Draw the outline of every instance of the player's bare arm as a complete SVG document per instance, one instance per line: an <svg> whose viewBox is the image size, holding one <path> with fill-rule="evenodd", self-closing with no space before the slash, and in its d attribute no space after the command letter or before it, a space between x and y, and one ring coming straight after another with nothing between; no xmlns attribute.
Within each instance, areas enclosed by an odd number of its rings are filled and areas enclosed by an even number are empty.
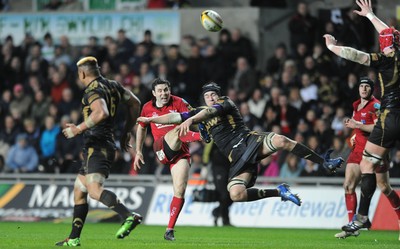
<svg viewBox="0 0 400 249"><path fill-rule="evenodd" d="M145 163L142 152L143 146L143 145L147 131L147 128L140 125L137 126L136 139L136 154L134 160L134 170L136 171L140 169L141 167L140 163L144 164Z"/></svg>
<svg viewBox="0 0 400 249"><path fill-rule="evenodd" d="M369 54L366 53L350 47L339 46L335 44L338 42L336 40L332 35L326 34L324 36L327 48L337 55L343 58L363 65L368 66L370 65L370 58Z"/></svg>
<svg viewBox="0 0 400 249"><path fill-rule="evenodd" d="M356 0L356 4L360 7L360 10L354 10L353 12L361 16L364 16L368 18L374 26L374 27L377 31L379 33L383 30L389 27L376 16L373 12L371 1L372 0Z"/></svg>
<svg viewBox="0 0 400 249"><path fill-rule="evenodd" d="M105 100L100 98L101 99L97 99L90 104L91 114L80 124L76 126L75 124L66 124L67 128L66 128L62 131L65 137L70 138L72 138L91 128L102 121L109 117L109 113Z"/></svg>
<svg viewBox="0 0 400 249"><path fill-rule="evenodd" d="M133 147L130 144L132 130L140 114L140 109L141 103L140 101L131 91L125 90L122 100L125 105L127 106L127 110L126 112L127 116L125 125L121 138L121 147L126 151Z"/></svg>

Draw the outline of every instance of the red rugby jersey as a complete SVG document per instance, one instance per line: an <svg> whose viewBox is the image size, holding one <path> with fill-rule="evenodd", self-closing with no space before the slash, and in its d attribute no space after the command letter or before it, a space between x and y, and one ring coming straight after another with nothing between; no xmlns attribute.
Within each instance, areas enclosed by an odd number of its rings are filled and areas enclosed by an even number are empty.
<svg viewBox="0 0 400 249"><path fill-rule="evenodd" d="M177 96L171 95L171 99L169 103L165 106L161 108L157 108L153 102L153 100L146 103L145 104L142 109L141 114L142 117L150 117L159 116L170 113L178 113L185 112L189 110L190 106L185 100ZM155 140L157 140L178 125L174 124L160 124L150 123L151 129L152 134ZM146 127L146 124L139 122L142 127Z"/></svg>
<svg viewBox="0 0 400 249"><path fill-rule="evenodd" d="M364 107L357 111L358 105L360 104L361 100L362 99L359 99L353 103L353 119L367 125L370 124L374 124L374 120L377 119L377 111L378 111L374 106L375 103L381 104L379 100L372 96L371 100L367 102L367 103ZM354 151L357 152L361 152L363 151L369 135L370 133L362 131L361 129L354 129L355 134L356 134Z"/></svg>

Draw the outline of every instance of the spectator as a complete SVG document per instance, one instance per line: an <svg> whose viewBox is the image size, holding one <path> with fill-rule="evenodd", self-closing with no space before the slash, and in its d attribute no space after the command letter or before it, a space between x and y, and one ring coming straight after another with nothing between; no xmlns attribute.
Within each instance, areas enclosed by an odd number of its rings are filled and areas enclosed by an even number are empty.
<svg viewBox="0 0 400 249"><path fill-rule="evenodd" d="M173 72L176 68L177 64L179 60L183 59L183 58L179 52L179 46L174 44L172 45L170 45L167 51L166 62L168 69L169 72Z"/></svg>
<svg viewBox="0 0 400 249"><path fill-rule="evenodd" d="M293 136L299 119L298 112L295 108L288 104L287 96L283 94L282 93L279 97L279 101L278 118L281 129L281 134L291 137Z"/></svg>
<svg viewBox="0 0 400 249"><path fill-rule="evenodd" d="M340 107L339 106L336 110L336 112L332 122L331 123L331 129L334 131L335 135L343 135L344 126L345 114L344 108Z"/></svg>
<svg viewBox="0 0 400 249"><path fill-rule="evenodd" d="M59 104L62 100L62 94L65 88L69 88L69 83L64 79L63 79L58 71L54 71L51 76L51 94L52 102L56 104Z"/></svg>
<svg viewBox="0 0 400 249"><path fill-rule="evenodd" d="M279 177L284 178L294 178L299 177L301 172L303 169L305 162L304 160L304 162L294 155L289 153L286 158L285 162L282 166L280 170Z"/></svg>
<svg viewBox="0 0 400 249"><path fill-rule="evenodd" d="M151 68L150 67L148 62L144 62L140 65L139 74L142 84L149 85L151 85L151 83L155 78L156 77Z"/></svg>
<svg viewBox="0 0 400 249"><path fill-rule="evenodd" d="M279 43L275 49L274 54L270 57L268 59L266 65L266 73L278 80L279 76L283 70L283 66L285 61L287 58L287 52L286 45L283 43Z"/></svg>
<svg viewBox="0 0 400 249"><path fill-rule="evenodd" d="M26 118L23 120L23 124L24 132L26 135L26 139L28 144L31 146L38 152L40 151L39 143L41 134L40 127L36 125L36 123L34 119L30 118Z"/></svg>
<svg viewBox="0 0 400 249"><path fill-rule="evenodd" d="M126 36L126 32L124 29L120 29L119 31L118 29L116 44L118 49L117 50L118 56L122 58L122 59L126 61L129 57L135 50L135 43L130 39Z"/></svg>
<svg viewBox="0 0 400 249"><path fill-rule="evenodd" d="M242 57L246 58L246 59L248 63L251 67L254 67L256 62L255 55L253 49L252 43L251 42L248 38L243 36L240 29L236 28L232 30L231 35L232 42L233 56L233 61L235 61L239 58Z"/></svg>
<svg viewBox="0 0 400 249"><path fill-rule="evenodd" d="M302 177L318 177L326 175L319 165L310 161L306 161L306 163L299 176Z"/></svg>
<svg viewBox="0 0 400 249"><path fill-rule="evenodd" d="M199 105L199 98L198 94L201 90L201 83L189 73L188 68L187 62L183 59L178 61L178 62L175 70L171 73L171 81L175 83L172 87L172 92L186 100L189 103L194 106Z"/></svg>
<svg viewBox="0 0 400 249"><path fill-rule="evenodd" d="M298 44L303 43L311 50L314 44L316 38L317 24L318 20L309 13L308 7L307 3L303 2L299 2L297 6L297 10L295 14L291 18L288 25L290 34L290 44L293 53L297 48Z"/></svg>
<svg viewBox="0 0 400 249"><path fill-rule="evenodd" d="M64 52L64 48L59 45L56 45L54 48L54 58L52 59L52 63L57 67L59 67L61 63L65 63L66 65L70 66L72 62L71 55Z"/></svg>
<svg viewBox="0 0 400 249"><path fill-rule="evenodd" d="M35 93L34 97L34 101L32 105L31 111L31 115L30 115L41 127L44 123L44 120L47 115L48 114L51 101L51 99L49 96L45 96L43 92L39 90Z"/></svg>
<svg viewBox="0 0 400 249"><path fill-rule="evenodd" d="M128 60L131 68L135 74L139 74L140 70L140 67L142 63L149 63L150 61L150 57L148 56L148 52L146 46L142 44L139 44L136 48L135 52Z"/></svg>
<svg viewBox="0 0 400 249"><path fill-rule="evenodd" d="M73 93L71 89L67 87L68 88L64 88L62 92L62 98L60 102L59 102L57 106L59 113L58 115L62 116L65 115L69 115L73 109L74 110L80 109L80 107L81 103L75 99Z"/></svg>
<svg viewBox="0 0 400 249"><path fill-rule="evenodd" d="M98 58L99 64L102 65L106 56L107 53L106 46L100 46L98 41L99 41L98 37L94 36L90 36L88 42L88 46L92 52L92 56L96 56L94 57ZM101 68L102 70L102 67Z"/></svg>
<svg viewBox="0 0 400 249"><path fill-rule="evenodd" d="M245 124L252 130L260 130L259 124L257 117L253 115L250 111L249 106L247 102L242 102L239 107L239 110Z"/></svg>
<svg viewBox="0 0 400 249"><path fill-rule="evenodd" d="M165 54L164 50L162 46L155 46L152 51L150 58L150 65L153 70L153 71L157 71L160 64L165 63Z"/></svg>
<svg viewBox="0 0 400 249"><path fill-rule="evenodd" d="M152 94L150 90L145 85L141 83L141 80L139 76L134 76L133 78L132 85L130 88L131 91L138 97L142 104L148 101L152 98Z"/></svg>
<svg viewBox="0 0 400 249"><path fill-rule="evenodd" d="M21 133L16 138L16 144L12 145L8 153L6 160L6 171L11 172L15 172L27 173L36 171L38 166L38 155L35 149L27 142L27 138L26 134Z"/></svg>
<svg viewBox="0 0 400 249"><path fill-rule="evenodd" d="M44 171L48 173L54 173L55 171L55 158L54 160L56 149L56 140L57 136L60 132L60 127L59 125L55 123L55 118L52 116L46 116L45 121L45 129L42 133L40 140L41 157L40 160L44 168L38 170Z"/></svg>
<svg viewBox="0 0 400 249"><path fill-rule="evenodd" d="M24 94L24 88L22 84L18 84L14 86L14 96L13 100L11 100L9 108L10 108L10 111L16 110L22 116L26 116L28 113L32 103L32 98L28 95Z"/></svg>
<svg viewBox="0 0 400 249"><path fill-rule="evenodd" d="M300 89L300 93L301 97L304 102L309 104L309 105L317 101L318 99L318 89L317 85L312 82L309 75L307 73L303 73L301 77L302 88Z"/></svg>
<svg viewBox="0 0 400 249"><path fill-rule="evenodd" d="M53 41L52 35L50 33L46 33L44 36L44 44L41 48L41 53L44 59L47 60L48 63L53 62L55 54L55 47Z"/></svg>
<svg viewBox="0 0 400 249"><path fill-rule="evenodd" d="M59 173L78 173L80 166L79 160L80 150L82 146L82 138L83 137L79 136L74 139L67 139L62 133L58 133L56 138L55 161L56 159L58 169L55 170L56 172L59 171ZM71 118L67 115L63 115L60 122L61 124L61 128L63 129L67 128L66 123L72 123Z"/></svg>
<svg viewBox="0 0 400 249"><path fill-rule="evenodd" d="M39 43L34 43L30 48L30 50L28 55L25 61L25 71L31 74L35 74L44 79L47 78L47 72L49 64L42 56L41 51L41 47Z"/></svg>
<svg viewBox="0 0 400 249"><path fill-rule="evenodd" d="M216 49L220 57L222 57L223 61L224 71L225 71L227 75L231 75L234 73L235 69L235 58L231 35L230 31L227 29L222 29L219 33L219 38L218 43Z"/></svg>
<svg viewBox="0 0 400 249"><path fill-rule="evenodd" d="M20 128L11 115L7 115L4 119L4 125L1 130L0 133L0 139L11 146L11 145L15 143L17 134L21 133L20 132Z"/></svg>
<svg viewBox="0 0 400 249"><path fill-rule="evenodd" d="M151 30L147 30L149 29L145 30L144 35L143 41L138 44L146 47L147 55L148 57L149 55L149 58L153 51L153 48L157 45L153 42L152 38L152 34Z"/></svg>
<svg viewBox="0 0 400 249"><path fill-rule="evenodd" d="M253 92L251 97L247 102L250 111L257 119L261 119L263 114L263 109L264 111L267 101L267 95L264 95L259 88L256 88Z"/></svg>
<svg viewBox="0 0 400 249"><path fill-rule="evenodd" d="M190 48L190 52L189 56L186 61L187 61L188 71L190 75L196 79L197 84L200 84L200 82L204 82L203 71L204 58L200 55L200 51L198 46L197 44L193 44Z"/></svg>
<svg viewBox="0 0 400 249"><path fill-rule="evenodd" d="M257 84L256 79L256 74L254 70L252 69L248 63L247 59L244 57L239 57L236 62L237 67L233 78L231 82L230 83L230 88L234 89L239 93L238 97L240 101L247 101L256 87Z"/></svg>
<svg viewBox="0 0 400 249"><path fill-rule="evenodd" d="M206 49L204 58L203 63L203 79L207 82L212 81L216 81L221 82L221 87L226 90L228 87L228 81L227 76L224 70L225 70L223 66L220 66L224 64L223 58L218 55L215 46L211 45L209 45Z"/></svg>
<svg viewBox="0 0 400 249"><path fill-rule="evenodd" d="M275 109L271 106L269 106L267 105L263 115L264 115L262 120L264 120L262 124L263 130L266 130L271 131L274 126L279 125L279 122L277 113Z"/></svg>
<svg viewBox="0 0 400 249"><path fill-rule="evenodd" d="M328 76L324 74L320 74L319 77L319 83L318 94L318 98L320 101L320 103L331 105L334 105L338 101L336 85L332 81Z"/></svg>
<svg viewBox="0 0 400 249"><path fill-rule="evenodd" d="M128 87L132 86L133 77L135 76L135 73L132 71L127 63L122 63L119 67L119 75L121 76L121 80L120 82L124 87Z"/></svg>

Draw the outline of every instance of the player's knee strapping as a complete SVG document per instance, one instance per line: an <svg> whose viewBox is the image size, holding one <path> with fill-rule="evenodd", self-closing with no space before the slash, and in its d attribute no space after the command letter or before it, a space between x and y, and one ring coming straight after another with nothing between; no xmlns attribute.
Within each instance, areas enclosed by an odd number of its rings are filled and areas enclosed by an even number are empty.
<svg viewBox="0 0 400 249"><path fill-rule="evenodd" d="M235 185L242 185L247 186L248 184L248 182L242 179L236 178L231 179L228 183L227 188L228 192L230 191L231 187L233 187Z"/></svg>
<svg viewBox="0 0 400 249"><path fill-rule="evenodd" d="M93 183L96 182L94 183L99 183L101 186L105 181L105 177L101 174L97 173L93 173L91 174L87 174L86 176L86 180L87 184Z"/></svg>
<svg viewBox="0 0 400 249"><path fill-rule="evenodd" d="M266 147L273 153L277 151L277 148L274 146L272 141L274 136L277 135L273 132L270 132L269 134L265 136L263 142Z"/></svg>
<svg viewBox="0 0 400 249"><path fill-rule="evenodd" d="M87 189L84 184L83 184L79 178L78 176L75 180L74 184L74 188L79 188L81 192L86 193L88 193Z"/></svg>
<svg viewBox="0 0 400 249"><path fill-rule="evenodd" d="M382 162L382 157L378 155L371 153L365 150L363 152L363 159L368 161L372 163L374 165L380 165Z"/></svg>

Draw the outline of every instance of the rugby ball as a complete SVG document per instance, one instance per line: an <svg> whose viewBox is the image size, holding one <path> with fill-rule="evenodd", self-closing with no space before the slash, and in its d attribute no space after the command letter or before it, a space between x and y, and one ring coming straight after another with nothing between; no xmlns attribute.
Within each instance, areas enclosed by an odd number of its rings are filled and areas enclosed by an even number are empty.
<svg viewBox="0 0 400 249"><path fill-rule="evenodd" d="M223 21L220 15L216 12L212 10L206 10L202 12L200 18L202 26L208 31L215 32L219 31L222 29L223 25Z"/></svg>

